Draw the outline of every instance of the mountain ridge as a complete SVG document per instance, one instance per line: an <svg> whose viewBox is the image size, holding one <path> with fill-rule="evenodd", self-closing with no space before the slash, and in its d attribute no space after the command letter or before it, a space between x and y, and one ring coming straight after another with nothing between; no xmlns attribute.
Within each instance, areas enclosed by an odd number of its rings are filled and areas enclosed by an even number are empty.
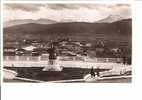
<svg viewBox="0 0 142 100"><path fill-rule="evenodd" d="M131 19L126 19L124 20L118 21L110 23L96 23L78 22L63 23L45 24L38 24L32 23L20 25L4 28L4 40L9 40L26 39L39 39L48 40L60 38L67 37L77 40L92 41L97 38L112 39L118 39L125 38L123 39L127 41L131 40L132 26Z"/></svg>
<svg viewBox="0 0 142 100"><path fill-rule="evenodd" d="M125 18L125 19L119 15L108 15L108 16L102 19L97 21L97 23L110 23L123 20L127 19L129 18Z"/></svg>
<svg viewBox="0 0 142 100"><path fill-rule="evenodd" d="M25 24L31 23L42 24L50 24L57 23L57 21L49 19L45 19L41 18L36 20L30 19L20 19L16 20L6 21L4 24L4 28L14 26Z"/></svg>

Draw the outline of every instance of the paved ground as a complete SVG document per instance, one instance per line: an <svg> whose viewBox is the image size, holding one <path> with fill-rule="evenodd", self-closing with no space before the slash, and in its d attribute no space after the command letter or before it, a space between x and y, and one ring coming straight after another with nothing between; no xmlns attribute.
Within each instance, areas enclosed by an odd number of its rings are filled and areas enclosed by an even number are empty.
<svg viewBox="0 0 142 100"><path fill-rule="evenodd" d="M6 80L5 78L4 82L39 82L37 81L30 81L33 80L38 80L48 82L52 81L69 80L76 80L74 81L64 81L64 83L74 83L81 82L81 83L85 81L83 80L84 76L90 73L90 69L86 68L77 68L79 67L74 68L70 67L71 68L67 67L69 68L62 68L64 69L60 72L52 71L48 71L46 72L42 71L43 67L5 67L6 69L14 71L18 73L17 77L24 78L26 79L20 79ZM103 76L107 76L107 74L112 75L118 75L120 74L121 76L123 71L120 70L124 69L123 70L126 71L125 69L130 69L131 71L131 67L128 66L128 68L127 67L126 65L124 68L124 65L118 64L105 64L110 66L103 66L100 68L106 68L104 69L100 69L105 71L104 72L99 74L103 74ZM107 79L99 81L91 81L94 83L129 83L131 82L131 78L119 78L115 79ZM80 79L82 80L77 80ZM121 75L120 73L121 71ZM107 68L109 69L106 69ZM106 72L108 73L105 73Z"/></svg>
<svg viewBox="0 0 142 100"><path fill-rule="evenodd" d="M53 81L55 82L51 81L54 83L131 83L132 82L132 78L128 77L129 78L124 78L110 79L99 80L97 81L86 82L82 79L72 80L64 81L66 80L62 81ZM4 79L4 82L9 82L22 83L39 83L40 81L39 82L34 80L32 81L33 80L24 79L20 78L22 79L12 79L14 80L10 79ZM46 83L50 83L52 82L48 82Z"/></svg>

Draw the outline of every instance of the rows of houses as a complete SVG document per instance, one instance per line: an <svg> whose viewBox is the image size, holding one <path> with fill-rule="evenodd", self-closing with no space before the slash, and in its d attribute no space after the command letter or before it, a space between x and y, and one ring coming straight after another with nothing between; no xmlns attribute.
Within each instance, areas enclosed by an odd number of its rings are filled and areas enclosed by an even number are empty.
<svg viewBox="0 0 142 100"><path fill-rule="evenodd" d="M34 40L33 41L29 40L24 40L20 43L15 42L18 44L21 44L18 46L5 46L4 49L4 56L16 56L14 55L23 56L29 56L27 55L33 56L37 56L44 55L48 54L47 50L51 47L51 43L55 46L60 56L75 56L79 54L80 55L92 57L109 57L111 58L116 57L120 57L124 56L125 53L126 55L125 51L119 48L110 48L106 46L105 45L102 41L98 42L95 46L90 43L82 43L77 41L73 41L69 39L61 39L57 41L51 41L47 42ZM131 56L130 54L129 56Z"/></svg>

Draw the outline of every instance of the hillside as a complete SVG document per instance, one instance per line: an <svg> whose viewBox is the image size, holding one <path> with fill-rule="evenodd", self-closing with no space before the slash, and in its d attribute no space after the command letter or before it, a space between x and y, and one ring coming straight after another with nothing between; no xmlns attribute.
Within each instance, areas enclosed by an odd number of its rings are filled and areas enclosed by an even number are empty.
<svg viewBox="0 0 142 100"><path fill-rule="evenodd" d="M118 21L111 23L95 23L77 22L64 23L48 24L39 24L31 23L19 25L11 26L13 27L4 28L4 39L5 41L9 40L13 40L30 39L37 39L48 40L52 39L63 38L67 37L71 38L75 40L86 41L92 41L98 38L104 39L107 40L115 40L124 41L128 42L131 41L132 27L131 22L132 24L132 20L130 19L126 19L124 20Z"/></svg>

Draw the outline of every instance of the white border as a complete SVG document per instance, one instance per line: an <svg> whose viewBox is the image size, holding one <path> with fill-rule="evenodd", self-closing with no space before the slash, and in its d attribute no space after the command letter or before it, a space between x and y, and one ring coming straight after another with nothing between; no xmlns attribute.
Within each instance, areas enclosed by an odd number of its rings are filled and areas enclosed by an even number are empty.
<svg viewBox="0 0 142 100"><path fill-rule="evenodd" d="M130 2L133 3L133 15L132 13L133 19L133 32L132 37L133 39L132 44L133 48L132 46L133 56L132 54L133 60L133 81L131 84L119 83L93 83L85 83L87 84L81 83L50 83L46 84L42 83L7 83L1 84L2 86L2 100L38 100L43 99L45 100L50 99L54 100L56 99L71 100L75 99L80 100L90 100L88 99L95 100L132 100L137 99L136 97L141 100L141 92L137 90L142 88L142 74L141 76L142 70L141 58L142 56L142 48L141 44L142 42L139 40L142 40L142 32L140 31L142 26L141 24L142 22L141 20L142 16L141 11L142 7L142 3ZM33 2L36 3L81 3L79 2L63 2L57 1L59 2ZM34 3L32 2L12 2L15 3ZM86 3L97 3L95 2L83 2ZM3 39L1 39L1 44L4 44L3 43ZM107 1L106 3L113 3ZM10 2L3 2L6 3L12 3ZM106 2L97 2L100 3L104 3ZM2 17L1 24L2 26L2 19L3 21ZM117 3L121 3L123 2L119 2ZM3 35L0 36L3 37ZM2 45L0 46L3 47ZM0 57L3 58L2 56ZM2 55L2 51L1 54Z"/></svg>
<svg viewBox="0 0 142 100"><path fill-rule="evenodd" d="M1 22L0 29L0 50L1 48L0 53L0 57L1 55L0 60L1 60L0 62L1 66L0 64L1 68L0 67L1 74L0 72L1 76L0 74L1 83L0 83L2 87L3 81L3 16L2 18L3 14L3 5L1 0L0 7L0 16L1 14L0 19L0 24Z"/></svg>
<svg viewBox="0 0 142 100"><path fill-rule="evenodd" d="M106 0L103 1L99 0L82 0L84 1L80 0L74 0L76 1L70 0L54 0L56 1L52 0L51 1L49 0L36 0L38 1L34 0L33 1L31 0L23 1L25 0L21 1L23 0L12 1L12 0L7 1L9 0L5 1L7 0L2 0L3 3L32 3L36 4L37 2L37 4L42 3L42 4L49 3L62 3L60 4L65 3L90 3L105 4L120 3L126 4L124 3L128 4L126 3L131 3L135 0L123 0L125 1L121 0L123 1L119 0L114 0L110 1Z"/></svg>

